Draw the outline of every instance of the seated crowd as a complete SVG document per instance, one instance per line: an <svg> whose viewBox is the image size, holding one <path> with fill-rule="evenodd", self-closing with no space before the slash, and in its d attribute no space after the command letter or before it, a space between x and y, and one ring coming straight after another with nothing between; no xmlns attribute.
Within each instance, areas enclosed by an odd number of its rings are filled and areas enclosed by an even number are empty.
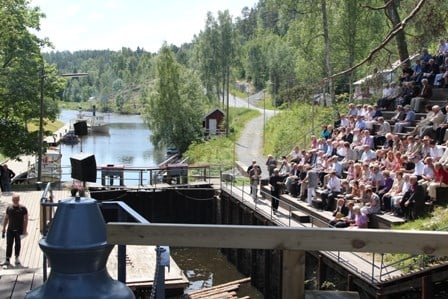
<svg viewBox="0 0 448 299"><path fill-rule="evenodd" d="M448 187L448 171L445 167L448 162L448 152L444 144L448 138L448 106L430 105L433 88L448 88L448 43L441 39L438 54L430 55L427 50L423 49L419 59L412 68L404 68L398 82L385 85L382 96L375 105L349 103L347 112L332 125L323 126L320 137L311 136L310 148L301 151L297 146L279 162L270 154L266 163L269 174L272 193L272 208L276 213L278 206L278 198L281 193L285 192L306 202L310 205L319 203L321 208L333 212L334 219L330 224L336 227L366 227L370 214L388 213L408 219L415 219L424 215L426 204L436 201L436 188L441 187ZM389 120L382 116L385 110L395 110L393 115ZM424 109L425 116L418 121L416 115Z"/></svg>
<svg viewBox="0 0 448 299"><path fill-rule="evenodd" d="M317 201L316 192L320 195L320 208L334 212L335 219L331 224L338 227L352 226L365 227L369 214L390 213L408 219L415 219L423 215L427 201L436 201L436 187L448 187L448 171L444 168L448 160L448 152L442 144L445 140L444 134L448 125L448 115L443 113L439 106L427 107L427 116L417 124L414 130L404 135L393 133L392 126L380 113L370 119L367 115L368 111L378 111L375 106L357 106L349 104L348 113L342 117L337 127L330 125L322 127L321 137L311 136L310 148L301 151L297 146L278 162L270 155L266 163L269 172L271 187L277 198L282 191L299 198L311 205ZM275 212L279 202L275 202L273 208ZM284 187L279 189L279 183Z"/></svg>

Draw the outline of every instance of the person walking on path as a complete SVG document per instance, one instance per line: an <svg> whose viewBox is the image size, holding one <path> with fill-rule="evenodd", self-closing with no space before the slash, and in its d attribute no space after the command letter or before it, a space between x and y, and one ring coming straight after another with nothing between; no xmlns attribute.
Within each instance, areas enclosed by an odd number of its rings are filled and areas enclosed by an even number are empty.
<svg viewBox="0 0 448 299"><path fill-rule="evenodd" d="M19 257L21 248L21 237L25 236L27 235L28 217L28 212L25 206L20 204L20 196L17 194L12 194L12 205L7 207L3 222L2 238L5 238L6 233L6 240L7 244L6 251L6 258L3 264L1 265L6 266L10 265L10 260L12 253L13 245L15 244L14 250L15 256L15 265L21 265Z"/></svg>
<svg viewBox="0 0 448 299"><path fill-rule="evenodd" d="M11 169L9 169L7 164L5 164L0 166L1 167L0 172L0 179L2 192L10 192L11 190L11 181L15 174Z"/></svg>

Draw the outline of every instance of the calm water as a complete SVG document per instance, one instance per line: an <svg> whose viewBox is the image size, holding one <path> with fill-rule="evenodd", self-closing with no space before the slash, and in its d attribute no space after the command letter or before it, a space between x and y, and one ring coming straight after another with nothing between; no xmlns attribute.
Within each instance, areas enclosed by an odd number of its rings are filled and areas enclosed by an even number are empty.
<svg viewBox="0 0 448 299"><path fill-rule="evenodd" d="M150 132L139 115L122 115L111 113L105 114L105 120L110 123L110 130L108 135L94 135L84 136L82 142L82 153L95 154L95 158L97 166L111 164L139 167L156 165L166 159L164 150L156 150L149 141ZM171 254L178 265L183 269L191 284L187 290L193 290L216 285L243 278L233 265L227 262L226 258L217 249L199 249L193 248L183 249L177 248L171 250ZM70 181L70 156L81 153L81 144L74 145L61 145L62 157L62 165L65 166L62 181ZM254 299L260 299L264 297L248 283L240 287L239 297L247 295ZM75 118L78 112L73 110L63 110L60 117L61 121L68 123ZM133 177L127 177L125 178L133 181Z"/></svg>
<svg viewBox="0 0 448 299"><path fill-rule="evenodd" d="M70 157L82 152L85 153L94 154L97 166L104 166L109 164L140 167L153 166L157 165L165 159L165 154L163 150L156 150L150 142L150 132L139 115L122 115L112 113L108 114L103 114L106 121L110 123L109 135L90 135L82 137L82 142L75 145L61 145L63 171L65 174L62 179L64 181L70 180ZM63 110L60 117L60 120L67 123L76 118L78 112L74 110ZM135 173L135 177L126 172L126 179L133 180L137 178L137 173ZM132 184L136 185L136 183L126 182L124 184ZM85 115L91 115L87 111Z"/></svg>
<svg viewBox="0 0 448 299"><path fill-rule="evenodd" d="M192 248L184 249L174 248L170 251L173 258L186 275L190 281L190 286L186 290L194 290L213 286L244 278L231 263L227 262L226 257L219 252L221 251L214 249L206 249ZM263 295L250 285L250 283L244 283L246 284L241 284L238 293L238 297L250 296L251 299L260 299L264 298Z"/></svg>

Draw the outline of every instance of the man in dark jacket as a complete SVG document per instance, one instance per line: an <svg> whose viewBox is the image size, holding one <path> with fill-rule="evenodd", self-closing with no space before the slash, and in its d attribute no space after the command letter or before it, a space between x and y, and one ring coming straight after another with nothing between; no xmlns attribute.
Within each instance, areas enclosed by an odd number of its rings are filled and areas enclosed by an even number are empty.
<svg viewBox="0 0 448 299"><path fill-rule="evenodd" d="M408 192L410 193L406 200L402 202L402 209L404 210L405 216L408 219L413 220L423 216L425 209L425 192L423 186L419 185L418 182L417 176L410 176L410 187Z"/></svg>

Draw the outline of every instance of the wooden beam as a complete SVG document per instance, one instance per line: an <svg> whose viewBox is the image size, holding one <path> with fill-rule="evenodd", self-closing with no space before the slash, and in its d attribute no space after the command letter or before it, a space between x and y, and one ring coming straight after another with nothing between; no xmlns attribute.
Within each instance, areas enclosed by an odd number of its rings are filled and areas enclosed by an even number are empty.
<svg viewBox="0 0 448 299"><path fill-rule="evenodd" d="M282 275L282 298L286 299L293 298L305 298L305 291L304 287L305 275L305 258L306 252L298 250L283 250Z"/></svg>
<svg viewBox="0 0 448 299"><path fill-rule="evenodd" d="M144 245L164 245L180 247L229 248L239 248L293 250L346 251L353 252L400 253L419 254L424 254L436 256L448 256L448 232L418 231L397 231L374 229L354 229L314 228L295 228L255 226L217 225L169 224L108 223L107 228L107 235L109 244Z"/></svg>

